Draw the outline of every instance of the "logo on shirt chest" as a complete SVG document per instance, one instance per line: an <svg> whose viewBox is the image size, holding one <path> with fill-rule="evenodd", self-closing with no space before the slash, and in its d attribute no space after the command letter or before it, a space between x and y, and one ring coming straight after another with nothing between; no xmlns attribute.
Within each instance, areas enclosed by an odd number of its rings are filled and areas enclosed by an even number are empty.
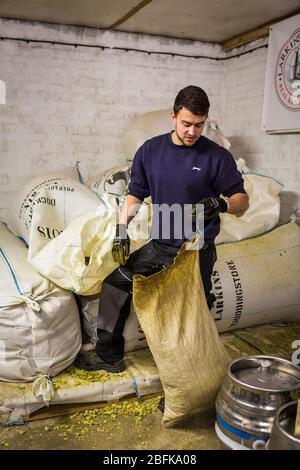
<svg viewBox="0 0 300 470"><path fill-rule="evenodd" d="M195 170L200 172L201 170L201 168L193 166L192 170Z"/></svg>

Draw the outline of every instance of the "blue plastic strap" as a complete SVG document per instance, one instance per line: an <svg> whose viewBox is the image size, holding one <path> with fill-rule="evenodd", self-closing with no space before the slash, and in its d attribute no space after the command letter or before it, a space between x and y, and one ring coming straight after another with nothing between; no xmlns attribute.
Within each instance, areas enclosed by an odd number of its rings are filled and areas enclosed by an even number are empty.
<svg viewBox="0 0 300 470"><path fill-rule="evenodd" d="M78 176L79 181L81 184L85 184L84 178L83 177L80 171L79 166L80 161L76 161L76 169Z"/></svg>
<svg viewBox="0 0 300 470"><path fill-rule="evenodd" d="M1 426L4 427L21 426L26 426L29 424L23 420L19 420L21 421L7 421L0 423Z"/></svg>
<svg viewBox="0 0 300 470"><path fill-rule="evenodd" d="M13 280L15 284L16 288L19 293L19 294L24 295L24 293L17 279L13 269L7 257L4 253L2 249L0 247L0 253L2 256L13 278Z"/></svg>
<svg viewBox="0 0 300 470"><path fill-rule="evenodd" d="M128 369L130 375L132 379L132 387L137 397L137 399L140 399L141 397L138 391L138 389L136 379L134 375L130 369Z"/></svg>

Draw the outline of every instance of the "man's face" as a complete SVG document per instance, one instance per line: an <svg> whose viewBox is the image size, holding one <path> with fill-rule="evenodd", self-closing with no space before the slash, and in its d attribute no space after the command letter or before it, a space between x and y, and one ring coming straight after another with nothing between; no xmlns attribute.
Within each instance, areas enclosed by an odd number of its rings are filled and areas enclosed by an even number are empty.
<svg viewBox="0 0 300 470"><path fill-rule="evenodd" d="M171 115L173 123L175 127L175 131L172 135L172 139L175 144L180 145L184 145L190 147L199 139L203 131L204 126L207 116L205 115L196 115L194 114L186 108L182 107L176 115L173 112Z"/></svg>

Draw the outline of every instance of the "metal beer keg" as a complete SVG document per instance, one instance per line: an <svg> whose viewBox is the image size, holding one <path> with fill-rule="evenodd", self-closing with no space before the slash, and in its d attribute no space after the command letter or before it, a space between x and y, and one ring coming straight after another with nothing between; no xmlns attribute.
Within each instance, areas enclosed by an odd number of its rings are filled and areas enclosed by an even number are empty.
<svg viewBox="0 0 300 470"><path fill-rule="evenodd" d="M286 404L279 408L275 416L271 435L270 439L267 444L267 450L300 450L300 438L295 436L294 432L295 428L295 424L297 408L297 401L293 401Z"/></svg>
<svg viewBox="0 0 300 470"><path fill-rule="evenodd" d="M217 413L216 430L218 436L228 447L236 449L264 448L270 436L276 411L283 405L293 400L300 395L300 367L294 365L288 360L270 356L249 356L237 359L230 364L216 401L216 409Z"/></svg>

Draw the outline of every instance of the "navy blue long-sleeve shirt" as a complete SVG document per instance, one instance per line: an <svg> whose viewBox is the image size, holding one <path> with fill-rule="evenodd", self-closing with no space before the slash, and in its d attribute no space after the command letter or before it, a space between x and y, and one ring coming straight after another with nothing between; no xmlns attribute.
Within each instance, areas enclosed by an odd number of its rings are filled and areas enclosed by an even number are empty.
<svg viewBox="0 0 300 470"><path fill-rule="evenodd" d="M245 193L242 177L230 152L202 135L192 147L183 146L174 144L170 133L152 138L145 142L137 151L133 161L128 193L142 200L151 195L153 206L152 238L171 246L179 246L189 237L176 231L172 218L169 236L162 236L161 228L154 227L159 222L159 207L163 204L170 206L178 203L182 208L188 205L197 203L202 199L210 196L217 197L221 195L229 197L236 193ZM220 218L218 217L205 222L204 237L206 242L213 243L220 230Z"/></svg>

